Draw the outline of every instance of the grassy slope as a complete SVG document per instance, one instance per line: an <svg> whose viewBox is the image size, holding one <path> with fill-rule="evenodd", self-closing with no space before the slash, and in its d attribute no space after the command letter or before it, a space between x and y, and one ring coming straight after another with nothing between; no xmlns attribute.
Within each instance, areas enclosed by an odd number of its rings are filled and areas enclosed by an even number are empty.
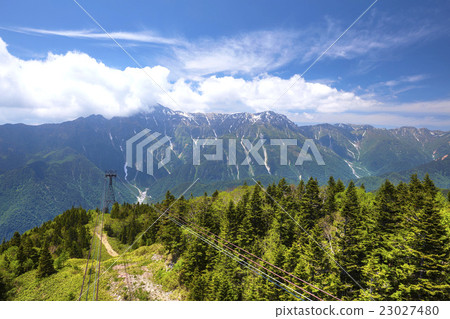
<svg viewBox="0 0 450 319"><path fill-rule="evenodd" d="M140 276L146 271L152 274L153 283L161 285L161 290L171 294L173 299L183 299L186 295L186 291L178 285L179 268L182 262L181 258L173 267L169 267L171 257L166 255L162 246L158 244L150 246L141 247L134 251L126 253L118 260L108 255L106 249L102 245L102 265L101 274L105 273L100 280L99 300L109 300L126 299L129 294L125 279L121 277L118 268L126 261L130 276ZM14 279L14 288L11 296L14 301L50 301L55 300L64 301L77 300L79 296L86 264L86 259L69 259L57 273L42 279L36 278L37 270L30 271ZM149 300L157 299L143 289L135 286L134 299ZM121 247L120 251L124 251L126 247L113 238L107 238L113 248ZM87 300L84 293L82 300ZM91 292L88 299L92 300Z"/></svg>

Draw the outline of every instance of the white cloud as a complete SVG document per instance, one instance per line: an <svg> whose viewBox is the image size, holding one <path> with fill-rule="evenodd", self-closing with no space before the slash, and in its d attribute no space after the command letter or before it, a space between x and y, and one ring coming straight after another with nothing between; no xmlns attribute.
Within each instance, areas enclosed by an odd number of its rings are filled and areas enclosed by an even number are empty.
<svg viewBox="0 0 450 319"><path fill-rule="evenodd" d="M157 103L176 109L185 111L222 112L230 113L235 112L272 110L289 115L295 121L312 123L319 122L346 122L397 126L404 125L448 127L450 114L450 104L449 100L392 105L380 103L372 97L361 97L352 92L342 91L325 84L308 82L296 76L286 79L265 74L246 79L233 76L217 76L201 77L195 81L179 78L175 82L169 81L170 69L160 66L146 67L144 71L137 68L115 69L105 65L84 53L76 52L69 52L63 55L48 54L45 60L21 60L8 52L6 43L0 38L0 123L13 122L21 122L33 124L48 122L59 122L93 114L101 114L108 118L115 116L126 116L145 110ZM156 86L146 73L150 75L170 96ZM283 95L287 88L291 87L290 91ZM414 81L419 79L409 78Z"/></svg>
<svg viewBox="0 0 450 319"><path fill-rule="evenodd" d="M450 126L450 115L442 116L432 114L428 114L420 117L410 116L407 112L403 113L380 112L371 114L357 113L350 111L351 112L339 113L316 113L312 116L296 113L287 114L292 121L303 124L309 124L328 123L333 124L337 123L358 124L368 124L381 127L392 127L411 126L420 128L424 127L432 129L442 129L447 130ZM450 106L450 101L447 101L447 105Z"/></svg>
<svg viewBox="0 0 450 319"><path fill-rule="evenodd" d="M64 55L56 55L49 53L45 60L21 60L11 55L7 50L6 44L0 38L0 106L1 111L0 122L15 122L40 123L46 121L57 121L75 118L79 116L99 113L109 117L120 114L127 115L143 109L147 105L154 105L158 100L159 92L155 90L149 78L140 70L133 68L128 68L123 71L111 68L85 54L76 52L69 52ZM168 87L167 78L169 70L158 66L145 69L162 87Z"/></svg>
<svg viewBox="0 0 450 319"><path fill-rule="evenodd" d="M161 37L154 32L148 30L139 32L110 32L109 35L103 32L96 32L92 30L53 30L34 28L24 28L26 27L11 28L1 27L0 29L21 33L30 34L50 35L74 38L101 39L110 40L110 36L117 40L133 41L147 43L167 45L185 45L185 43L182 39Z"/></svg>
<svg viewBox="0 0 450 319"><path fill-rule="evenodd" d="M177 72L191 78L221 72L232 74L242 73L253 74L276 69L296 59L300 49L297 46L299 33L284 30L274 31L259 31L228 37L223 37L218 39L204 38L188 41L180 37L173 38L160 36L151 30L136 32L110 32L109 35L116 40L131 43L145 43L154 44L169 48L171 55L160 58L165 65L170 65L177 68ZM89 30L54 30L35 28L13 27L0 27L5 30L33 35L46 35L112 41L106 33Z"/></svg>
<svg viewBox="0 0 450 319"><path fill-rule="evenodd" d="M425 75L417 74L419 75L404 76L399 78L399 79L387 81L385 82L379 83L379 85L384 86L392 87L407 83L413 83L421 81L427 78L427 76Z"/></svg>
<svg viewBox="0 0 450 319"><path fill-rule="evenodd" d="M155 45L165 48L164 55L155 58L163 65L170 66L172 74L195 80L199 77L221 73L228 75L248 75L252 76L262 73L281 69L291 63L300 63L304 69L314 60L323 53L330 44L341 35L347 24L328 18L325 23L307 27L301 30L288 30L284 29L255 31L219 38L200 38L188 40L182 37L165 37L152 30L134 32L114 31L110 32L111 36L126 46L132 45L149 44ZM405 19L400 21L384 16L375 21L367 16L356 25L324 55L323 59L351 59L365 57L361 63L372 65L380 59L386 59L386 51L404 47L433 37L443 32L429 21L409 21ZM107 34L92 30L54 30L38 28L10 27L0 27L5 30L34 35L45 35L98 40L112 42ZM371 66L361 67L357 69L361 72Z"/></svg>
<svg viewBox="0 0 450 319"><path fill-rule="evenodd" d="M174 49L176 60L181 64L181 68L187 73L191 75L206 75L221 72L232 74L242 73L247 74L254 74L274 70L296 59L300 48L297 48L298 32L281 31L261 31L248 33L231 37L216 39L202 39Z"/></svg>
<svg viewBox="0 0 450 319"><path fill-rule="evenodd" d="M96 113L109 117L117 115L125 116L144 110L149 106L159 103L174 108L181 108L185 111L211 111L238 112L243 110L256 111L272 109L282 112L292 109L311 109L321 112L337 112L355 108L362 109L369 107L377 102L362 99L353 93L340 91L321 83L310 83L295 76L287 80L267 75L255 77L249 80L230 76L202 78L194 82L181 78L173 83L168 80L170 70L162 66L146 67L145 71L166 91L170 93L170 97L157 87L147 75L138 68L128 68L121 70L111 68L83 53L69 52L63 55L48 54L46 60L22 60L10 54L5 43L0 38L0 96L1 122L19 122L36 123L60 121ZM273 105L279 96L296 81L295 86ZM174 105L172 98L179 104Z"/></svg>

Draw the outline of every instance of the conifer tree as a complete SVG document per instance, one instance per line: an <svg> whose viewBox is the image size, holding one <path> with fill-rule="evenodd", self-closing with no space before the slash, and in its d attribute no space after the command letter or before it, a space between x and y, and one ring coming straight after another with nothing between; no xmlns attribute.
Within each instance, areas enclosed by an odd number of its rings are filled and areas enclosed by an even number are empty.
<svg viewBox="0 0 450 319"><path fill-rule="evenodd" d="M323 217L322 206L323 206L322 201L319 195L319 188L317 180L310 178L307 184L306 183L305 193L303 197L301 202L302 214L302 220L300 221L307 229L311 229L318 220L319 218Z"/></svg>
<svg viewBox="0 0 450 319"><path fill-rule="evenodd" d="M360 288L355 282L361 282L361 272L366 252L366 235L363 223L363 218L361 209L353 181L350 181L348 188L346 190L342 209L343 225L341 231L340 250L338 255L338 259L341 265L347 272L341 271L340 278L343 284L340 292L341 296L345 296L351 300L357 297Z"/></svg>
<svg viewBox="0 0 450 319"><path fill-rule="evenodd" d="M300 180L299 185L297 187L296 192L299 199L301 199L303 197L305 190L305 185L303 180Z"/></svg>
<svg viewBox="0 0 450 319"><path fill-rule="evenodd" d="M6 241L4 237L3 238L2 243L0 245L0 254L2 254L6 249Z"/></svg>
<svg viewBox="0 0 450 319"><path fill-rule="evenodd" d="M10 241L10 246L15 246L19 247L21 242L21 238L20 234L16 231L13 235L13 236Z"/></svg>
<svg viewBox="0 0 450 319"><path fill-rule="evenodd" d="M330 214L336 211L336 203L335 199L336 189L336 183L333 177L334 176L330 176L325 193L325 200L324 207L326 211L327 214Z"/></svg>
<svg viewBox="0 0 450 319"><path fill-rule="evenodd" d="M382 185L379 190L377 194L376 201L376 211L378 222L377 226L380 231L388 236L393 234L397 229L399 225L401 217L400 215L398 199L397 198L397 191L394 185L387 179Z"/></svg>
<svg viewBox="0 0 450 319"><path fill-rule="evenodd" d="M18 265L16 275L20 275L24 273L26 270L26 261L27 259L25 254L24 253L24 249L22 243L19 247L16 258L18 263Z"/></svg>
<svg viewBox="0 0 450 319"><path fill-rule="evenodd" d="M337 179L339 180L336 182L335 192L337 193L344 192L345 190L345 186L341 179Z"/></svg>
<svg viewBox="0 0 450 319"><path fill-rule="evenodd" d="M5 279L2 273L0 273L0 301L4 301L7 300L7 293L8 289L6 281L6 277Z"/></svg>
<svg viewBox="0 0 450 319"><path fill-rule="evenodd" d="M191 282L189 292L188 299L191 300L196 301L200 301L207 300L208 294L208 287L207 282L205 279L205 275L203 275L197 270L196 270L192 277L193 279L192 284Z"/></svg>
<svg viewBox="0 0 450 319"><path fill-rule="evenodd" d="M110 216L112 217L110 218L119 218L120 211L120 207L118 203L116 202L115 202L112 207Z"/></svg>
<svg viewBox="0 0 450 319"><path fill-rule="evenodd" d="M375 199L374 220L366 219L365 224L371 229L366 246L367 250L367 258L364 266L362 270L364 280L370 292L361 291L361 299L367 299L369 298L377 300L390 300L390 294L398 288L396 279L397 275L397 267L401 258L402 253L399 246L402 241L399 234L399 229L402 223L402 215L400 209L397 190L393 184L387 179L382 185L378 191ZM373 222L373 227L370 226Z"/></svg>
<svg viewBox="0 0 450 319"><path fill-rule="evenodd" d="M267 224L263 215L261 189L258 185L254 185L252 194L249 205L250 205L248 211L250 222L255 235L258 238L262 238L265 234L267 230Z"/></svg>
<svg viewBox="0 0 450 319"><path fill-rule="evenodd" d="M230 200L227 208L224 215L225 219L222 226L222 236L220 237L223 237L232 242L236 240L239 229L240 224L241 226L242 218L243 216L237 213L237 210L232 200Z"/></svg>
<svg viewBox="0 0 450 319"><path fill-rule="evenodd" d="M434 185L430 180L425 180L423 186L423 191L424 195L420 197L422 209L413 215L409 224L411 228L410 236L407 239L407 247L409 254L412 258L406 258L403 267L405 275L401 281L400 288L395 297L411 300L445 300L450 295L449 260L450 258L449 235L444 225L442 212L438 209L436 201L432 194L435 194ZM410 186L413 189L417 182L413 177Z"/></svg>
<svg viewBox="0 0 450 319"><path fill-rule="evenodd" d="M304 279L318 287L335 295L340 284L339 278L336 275L338 271L331 262L327 253L327 248L324 242L323 230L317 222L312 229L309 236L306 239L306 245L304 245L303 253L302 257L306 260L306 267L304 270ZM308 289L315 294L321 295L325 299L330 297L317 290L316 288Z"/></svg>
<svg viewBox="0 0 450 319"><path fill-rule="evenodd" d="M42 248L41 251L37 273L37 277L39 278L43 278L48 276L56 272L53 265L53 259L49 251L49 247L47 241Z"/></svg>

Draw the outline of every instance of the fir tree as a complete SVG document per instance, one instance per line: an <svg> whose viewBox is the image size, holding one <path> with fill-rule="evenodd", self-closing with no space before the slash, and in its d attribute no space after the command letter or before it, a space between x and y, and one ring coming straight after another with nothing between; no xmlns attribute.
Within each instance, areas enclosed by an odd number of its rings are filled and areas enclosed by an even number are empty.
<svg viewBox="0 0 450 319"><path fill-rule="evenodd" d="M434 186L427 182L424 185L425 196L423 196L422 203L423 208L416 214L416 218L411 222L412 232L408 240L407 246L412 256L403 266L406 271L407 276L401 281L400 290L397 296L403 299L416 300L445 300L450 295L449 260L450 256L449 245L449 235L443 223L443 217L432 194Z"/></svg>
<svg viewBox="0 0 450 319"><path fill-rule="evenodd" d="M336 183L333 177L334 176L330 176L325 193L325 200L324 207L325 209L327 214L330 214L336 211L336 203L335 199L336 189Z"/></svg>
<svg viewBox="0 0 450 319"><path fill-rule="evenodd" d="M54 263L53 259L49 251L49 248L48 243L45 243L41 251L37 273L37 277L39 278L43 278L49 276L54 273L56 272L56 271L53 265Z"/></svg>
<svg viewBox="0 0 450 319"><path fill-rule="evenodd" d="M26 262L27 258L24 252L24 249L22 245L20 245L18 250L16 258L18 263L18 268L17 266L16 274L17 276L23 274L26 270Z"/></svg>
<svg viewBox="0 0 450 319"><path fill-rule="evenodd" d="M299 185L297 187L296 192L299 199L301 199L303 197L305 190L305 185L303 180L300 180Z"/></svg>
<svg viewBox="0 0 450 319"><path fill-rule="evenodd" d="M301 202L302 214L302 219L300 222L304 225L306 229L311 229L316 222L317 222L319 218L323 217L322 206L323 206L322 201L319 195L319 188L317 180L310 178L307 184L306 183L305 193L303 197Z"/></svg>
<svg viewBox="0 0 450 319"><path fill-rule="evenodd" d="M11 246L15 246L19 247L21 242L21 237L19 233L17 232L16 231L13 235L13 236L10 241L10 248Z"/></svg>
<svg viewBox="0 0 450 319"><path fill-rule="evenodd" d="M254 234L257 238L261 238L265 235L267 228L267 224L263 215L262 203L261 192L261 188L257 185L253 186L253 190L249 205L248 213L250 221Z"/></svg>
<svg viewBox="0 0 450 319"><path fill-rule="evenodd" d="M3 301L7 300L7 296L8 286L6 280L1 272L0 273L0 301Z"/></svg>
<svg viewBox="0 0 450 319"><path fill-rule="evenodd" d="M343 224L340 243L340 251L338 255L338 259L341 265L347 272L341 271L340 278L343 284L340 294L351 300L357 297L360 289L358 284L361 280L361 271L366 252L366 235L364 227L364 220L354 184L351 180L346 190L342 210Z"/></svg>
<svg viewBox="0 0 450 319"><path fill-rule="evenodd" d="M345 190L345 186L343 182L341 181L343 180L338 179L337 184L336 182L335 192L337 193L344 192Z"/></svg>

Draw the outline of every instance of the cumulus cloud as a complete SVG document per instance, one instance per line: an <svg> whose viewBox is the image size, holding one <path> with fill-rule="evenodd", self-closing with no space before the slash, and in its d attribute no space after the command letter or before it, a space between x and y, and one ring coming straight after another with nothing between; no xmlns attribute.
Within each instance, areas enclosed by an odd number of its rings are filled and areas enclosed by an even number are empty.
<svg viewBox="0 0 450 319"><path fill-rule="evenodd" d="M353 93L341 91L321 83L310 83L295 76L289 79L266 75L258 76L248 80L229 76L218 77L213 75L194 82L181 78L174 82L168 80L170 70L162 66L146 67L144 71L138 68L114 69L81 52L69 52L63 55L49 54L45 60L21 60L8 52L6 43L0 39L0 96L1 122L24 122L31 123L54 122L94 114L101 114L107 117L118 116L125 116L144 110L157 103L187 111L214 111L237 112L243 109L258 111L272 109L282 112L291 109L313 109L319 112L337 112L355 108L362 109L372 106L375 102L362 99ZM296 82L294 87L277 101L286 89ZM161 87L156 86L148 75ZM177 102L175 106L173 100Z"/></svg>
<svg viewBox="0 0 450 319"><path fill-rule="evenodd" d="M2 111L0 117L1 122L16 122L20 121L29 122L58 121L95 113L99 113L109 117L116 115L128 115L141 110L146 106L155 104L158 100L159 92L154 89L153 85L145 73L138 69L128 68L121 70L111 68L83 53L75 52L69 52L64 55L57 55L49 53L45 60L22 60L13 56L9 53L5 42L0 38L0 107ZM168 87L167 77L170 71L163 67L157 66L144 70L149 74L163 87Z"/></svg>
<svg viewBox="0 0 450 319"><path fill-rule="evenodd" d="M445 100L394 105L381 103L372 97L363 97L351 92L336 89L327 84L309 82L297 75L287 79L265 74L245 79L235 76L219 76L215 75L199 78L195 80L183 78L169 81L170 69L161 66L147 67L143 70L129 67L123 70L110 67L82 52L69 52L60 55L49 53L44 60L24 60L16 57L8 52L6 43L0 38L0 123L13 123L22 122L32 124L63 121L93 114L101 114L108 118L115 116L128 116L138 112L148 110L157 103L179 110L191 112L231 112L273 110L287 115L294 121L306 123L329 122L347 122L380 125L423 125L444 127L450 116L450 101ZM419 77L411 77L403 81L416 81Z"/></svg>

